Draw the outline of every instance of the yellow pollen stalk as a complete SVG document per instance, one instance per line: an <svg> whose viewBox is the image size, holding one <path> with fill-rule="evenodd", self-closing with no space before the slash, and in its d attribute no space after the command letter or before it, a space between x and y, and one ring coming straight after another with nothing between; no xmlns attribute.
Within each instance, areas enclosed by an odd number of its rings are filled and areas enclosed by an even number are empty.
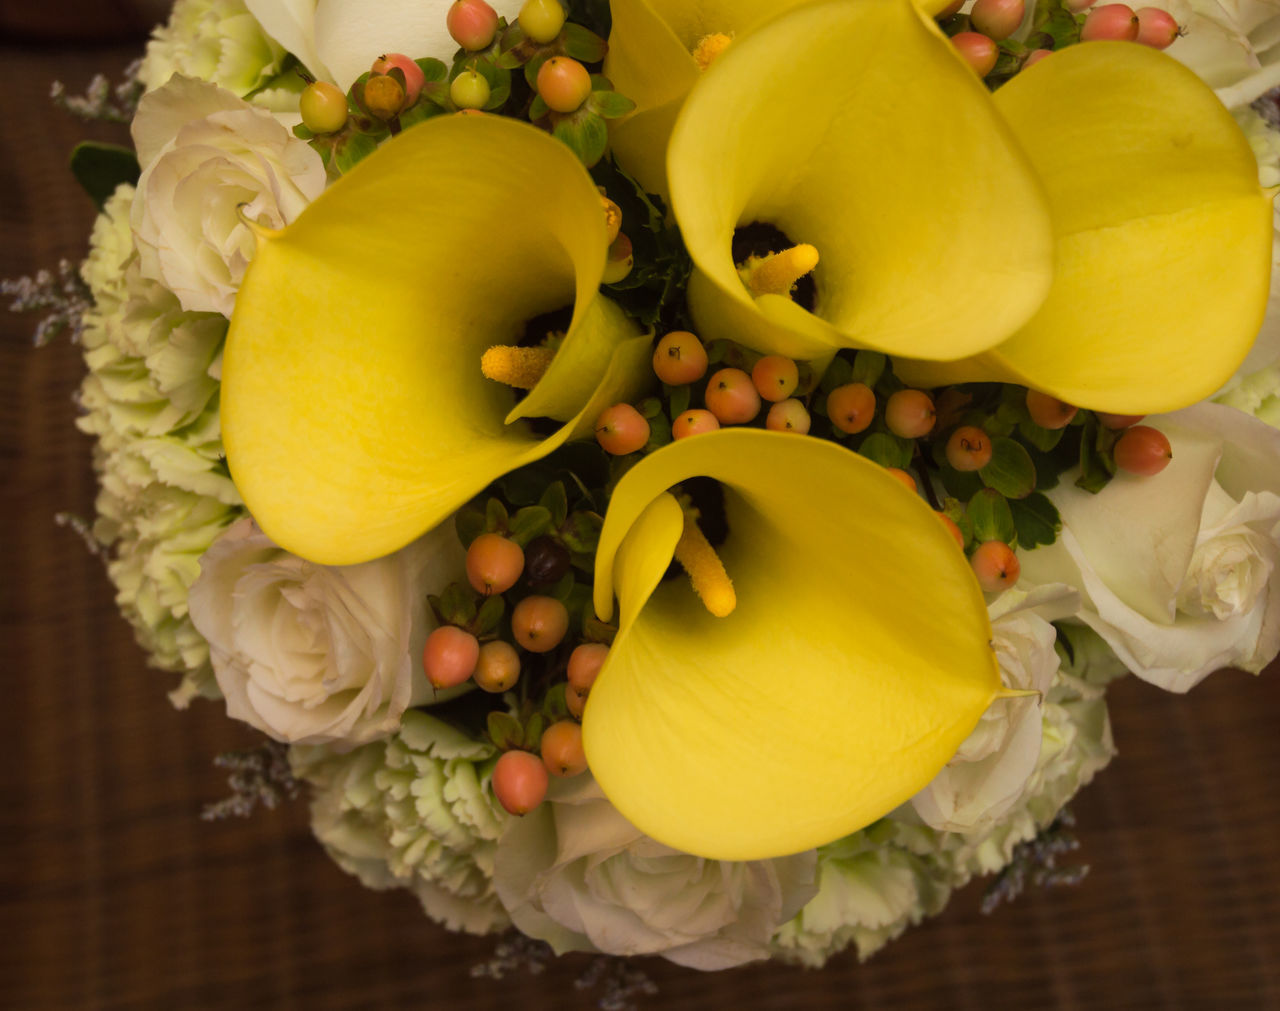
<svg viewBox="0 0 1280 1011"><path fill-rule="evenodd" d="M751 257L738 268L739 277L754 296L771 295L789 296L795 283L815 268L819 259L818 251L812 244L803 243L788 249L762 257Z"/></svg>
<svg viewBox="0 0 1280 1011"><path fill-rule="evenodd" d="M550 365L555 353L553 349L545 347L523 347L498 345L491 347L482 354L481 369L485 377L519 389L533 389Z"/></svg>
<svg viewBox="0 0 1280 1011"><path fill-rule="evenodd" d="M731 45L732 36L722 33L714 33L704 36L699 40L692 53L694 60L703 72Z"/></svg>
<svg viewBox="0 0 1280 1011"><path fill-rule="evenodd" d="M693 588L709 612L716 617L726 617L736 608L736 593L719 557L698 526L694 514L685 511L683 531L675 549L675 557L687 573Z"/></svg>

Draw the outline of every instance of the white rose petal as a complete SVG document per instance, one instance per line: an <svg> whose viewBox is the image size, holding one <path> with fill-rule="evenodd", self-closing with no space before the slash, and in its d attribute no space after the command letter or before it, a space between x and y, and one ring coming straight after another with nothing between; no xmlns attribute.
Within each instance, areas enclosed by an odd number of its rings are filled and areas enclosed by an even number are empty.
<svg viewBox="0 0 1280 1011"><path fill-rule="evenodd" d="M278 548L247 517L230 527L201 558L201 573L188 595L192 620L209 643L214 671L232 717L241 719L282 742L359 744L395 732L408 705L424 702L430 692L417 660L431 625L425 597L449 584L462 569L462 551L449 523L437 528L393 555L354 566L330 567L311 564Z"/></svg>

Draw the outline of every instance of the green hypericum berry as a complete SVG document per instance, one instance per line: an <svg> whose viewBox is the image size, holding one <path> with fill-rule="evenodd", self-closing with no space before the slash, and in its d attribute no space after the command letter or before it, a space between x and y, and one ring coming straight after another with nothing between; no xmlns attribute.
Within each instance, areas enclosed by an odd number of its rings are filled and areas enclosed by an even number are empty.
<svg viewBox="0 0 1280 1011"><path fill-rule="evenodd" d="M527 37L537 43L543 44L550 43L558 37L566 20L565 10L557 0L527 0L518 15L518 22Z"/></svg>
<svg viewBox="0 0 1280 1011"><path fill-rule="evenodd" d="M489 101L491 94L490 85L483 75L473 70L460 73L450 85L450 99L461 109L482 109Z"/></svg>
<svg viewBox="0 0 1280 1011"><path fill-rule="evenodd" d="M316 81L306 87L300 97L300 110L303 124L314 133L321 134L333 133L343 128L348 120L348 109L346 97L339 88L327 82Z"/></svg>

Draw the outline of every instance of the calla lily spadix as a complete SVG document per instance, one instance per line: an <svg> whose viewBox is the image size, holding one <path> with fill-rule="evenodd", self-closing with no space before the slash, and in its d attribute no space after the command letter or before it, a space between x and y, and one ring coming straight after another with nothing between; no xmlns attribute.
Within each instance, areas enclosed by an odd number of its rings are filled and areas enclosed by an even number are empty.
<svg viewBox="0 0 1280 1011"><path fill-rule="evenodd" d="M1259 188L1255 157L1231 115L1193 72L1158 51L1123 43L1091 43L1067 49L1021 73L994 94L994 101L1030 157L1049 194L1057 237L1055 283L1037 314L1011 338L970 362L898 364L906 381L932 385L974 379L1012 382L1034 387L1073 404L1118 413L1158 413L1180 408L1211 395L1233 374L1248 353L1262 323L1270 278L1273 195Z"/></svg>
<svg viewBox="0 0 1280 1011"><path fill-rule="evenodd" d="M443 117L418 125L378 150L327 190L284 231L263 233L236 300L223 360L222 432L231 474L252 515L277 545L323 564L355 564L394 551L440 522L495 478L586 434L604 406L636 396L647 375L650 339L598 292L608 246L599 193L570 149L532 127L498 117ZM481 376L480 359L489 346L514 343L526 320L573 302L574 315L556 357L542 379L514 409L511 390ZM537 415L565 422L553 435L539 440L518 419Z"/></svg>
<svg viewBox="0 0 1280 1011"><path fill-rule="evenodd" d="M670 137L667 169L673 210L696 268L688 289L692 313L706 337L732 337L761 351L821 359L840 347L869 347L925 364L898 364L899 375L915 385L993 379L1034 386L1079 406L1122 413L1148 413L1181 407L1213 392L1239 366L1261 323L1269 277L1270 197L1260 189L1250 149L1230 115L1196 76L1162 53L1130 44L1091 43L1070 47L1024 72L990 96L934 25L904 0L832 0L791 9L729 46L689 92ZM817 302L812 313L777 294L752 297L739 281L730 248L735 228L757 221L777 225L792 241L817 247Z"/></svg>
<svg viewBox="0 0 1280 1011"><path fill-rule="evenodd" d="M701 336L730 338L764 352L809 359L828 357L841 347L865 346L897 355L949 359L975 354L1006 338L1033 314L1049 290L1054 262L1050 212L1040 184L986 90L932 23L905 0L859 0L799 6L732 43L689 93L670 138L667 169L673 210L696 268L688 296ZM816 246L818 303L812 314L782 294L750 295L739 278L730 248L735 229L753 222L774 224L795 242Z"/></svg>
<svg viewBox="0 0 1280 1011"><path fill-rule="evenodd" d="M750 860L792 853L832 841L864 826L915 794L943 768L991 702L1002 694L984 599L965 557L928 506L875 464L829 441L746 428L721 430L671 443L638 462L619 482L610 502L597 555L594 607L607 621L618 599L618 633L587 701L582 732L590 769L612 803L637 827L667 845L712 859ZM729 537L718 549L736 591L737 606L727 618L710 615L683 577L661 582L683 531L684 511L667 489L695 475L714 478L723 485Z"/></svg>

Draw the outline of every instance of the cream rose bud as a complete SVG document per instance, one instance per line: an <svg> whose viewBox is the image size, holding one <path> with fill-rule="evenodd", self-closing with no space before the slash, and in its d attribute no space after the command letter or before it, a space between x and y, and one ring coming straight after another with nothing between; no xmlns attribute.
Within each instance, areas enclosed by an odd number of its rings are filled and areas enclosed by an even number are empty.
<svg viewBox="0 0 1280 1011"><path fill-rule="evenodd" d="M500 839L495 860L494 887L516 927L524 934L546 941L557 951L598 951L619 955L659 954L680 965L714 971L770 956L769 938L816 894L816 851L771 860L739 862L705 860L668 847L642 834L611 805L588 773L568 780L553 780L544 804L521 818L511 820Z"/></svg>
<svg viewBox="0 0 1280 1011"><path fill-rule="evenodd" d="M1185 692L1215 670L1230 666L1258 673L1280 652L1280 431L1228 406L1204 403L1152 420L1171 440L1173 459L1163 472L1148 479L1121 474L1096 496L1079 490L1067 478L1049 494L1061 513L1064 527L1056 544L1020 554L1023 587L1061 581L1080 588L1083 604L1074 618L1092 628L1134 674L1171 691Z"/></svg>
<svg viewBox="0 0 1280 1011"><path fill-rule="evenodd" d="M231 314L239 284L257 243L249 220L272 230L284 227L323 191L327 177L320 156L273 117L220 88L199 80L175 76L165 85L143 96L131 129L142 170L131 215L143 275L172 290L185 310Z"/></svg>
<svg viewBox="0 0 1280 1011"><path fill-rule="evenodd" d="M278 547L247 517L228 528L201 558L201 573L189 593L190 615L198 631L209 641L212 665L230 716L244 721L282 742L359 745L395 732L407 707L427 700L431 694L418 660L432 623L426 598L460 576L465 562L451 523L445 523L394 554L358 565L331 567L309 563Z"/></svg>
<svg viewBox="0 0 1280 1011"><path fill-rule="evenodd" d="M452 0L247 0L246 5L268 35L294 55L317 77L334 82L345 91L379 56L389 51L404 53L414 59L432 57L449 62L458 47L447 32L446 17ZM523 4L523 0L489 0L496 12L513 22Z"/></svg>
<svg viewBox="0 0 1280 1011"><path fill-rule="evenodd" d="M1041 704L1035 697L995 700L948 765L909 802L923 821L937 830L969 833L990 829L1019 800L1040 756L1042 731ZM1079 607L1079 596L1067 586L1040 586L1028 594L1015 589L1003 593L991 607L993 640L1004 686L1012 689L1037 691L1046 695L1060 666L1052 621L1072 615Z"/></svg>

